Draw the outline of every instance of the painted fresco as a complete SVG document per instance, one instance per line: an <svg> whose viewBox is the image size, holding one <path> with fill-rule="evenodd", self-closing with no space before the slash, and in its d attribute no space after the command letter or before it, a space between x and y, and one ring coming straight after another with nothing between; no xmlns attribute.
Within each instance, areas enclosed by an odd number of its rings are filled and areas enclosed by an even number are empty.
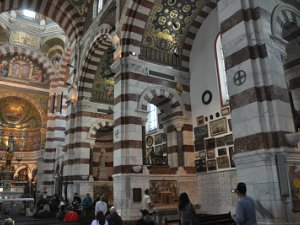
<svg viewBox="0 0 300 225"><path fill-rule="evenodd" d="M37 85L42 86L48 86L49 84L49 79L47 75L45 70L42 68L36 63L32 61L28 58L23 56L14 56L16 57L11 57L1 58L0 61L0 79L18 82L26 82L27 86L31 84L35 86Z"/></svg>

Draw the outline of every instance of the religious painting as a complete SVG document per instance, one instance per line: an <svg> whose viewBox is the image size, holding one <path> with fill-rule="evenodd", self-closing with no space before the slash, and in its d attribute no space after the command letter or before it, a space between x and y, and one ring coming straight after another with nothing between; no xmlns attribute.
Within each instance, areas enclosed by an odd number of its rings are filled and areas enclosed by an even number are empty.
<svg viewBox="0 0 300 225"><path fill-rule="evenodd" d="M290 184L292 201L293 209L294 212L299 212L300 210L300 165L295 165L289 165L288 168L288 173Z"/></svg>
<svg viewBox="0 0 300 225"><path fill-rule="evenodd" d="M216 144L216 148L217 147L225 146L226 145L226 141L224 136L222 137L220 137L215 139Z"/></svg>
<svg viewBox="0 0 300 225"><path fill-rule="evenodd" d="M227 129L226 118L223 118L210 122L210 130L211 136L214 136L228 132L227 131Z"/></svg>
<svg viewBox="0 0 300 225"><path fill-rule="evenodd" d="M220 156L222 157L217 157L217 161L218 169L222 169L230 167L229 166L229 161L228 156Z"/></svg>
<svg viewBox="0 0 300 225"><path fill-rule="evenodd" d="M11 81L15 81L26 82L26 84L33 85L37 84L42 85L47 85L48 87L49 82L48 75L47 77L46 73L42 67L28 58L24 56L19 56L11 57L13 56L9 56L4 58L0 59L0 79L6 79Z"/></svg>
<svg viewBox="0 0 300 225"><path fill-rule="evenodd" d="M227 155L227 150L225 146L224 148L220 148L216 150L218 151L218 156L219 156Z"/></svg>
<svg viewBox="0 0 300 225"><path fill-rule="evenodd" d="M216 160L214 159L212 160L207 160L207 170L209 171L213 171L217 169L216 166Z"/></svg>
<svg viewBox="0 0 300 225"><path fill-rule="evenodd" d="M156 206L169 205L176 205L178 202L178 197L177 182L174 180L150 180L149 183L149 187L151 198L154 203Z"/></svg>
<svg viewBox="0 0 300 225"><path fill-rule="evenodd" d="M204 116L203 115L196 118L197 126L204 124Z"/></svg>
<svg viewBox="0 0 300 225"><path fill-rule="evenodd" d="M214 149L215 147L215 138L210 138L205 140L205 145L206 149Z"/></svg>
<svg viewBox="0 0 300 225"><path fill-rule="evenodd" d="M167 135L164 133L160 134L162 135L162 143L167 142Z"/></svg>
<svg viewBox="0 0 300 225"><path fill-rule="evenodd" d="M197 173L198 172L207 172L206 163L206 159L198 159L200 160L195 160L195 165Z"/></svg>

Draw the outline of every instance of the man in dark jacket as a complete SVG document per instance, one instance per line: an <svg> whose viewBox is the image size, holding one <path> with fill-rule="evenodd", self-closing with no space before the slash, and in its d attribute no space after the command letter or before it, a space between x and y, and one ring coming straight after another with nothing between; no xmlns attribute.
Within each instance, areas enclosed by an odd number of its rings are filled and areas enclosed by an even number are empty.
<svg viewBox="0 0 300 225"><path fill-rule="evenodd" d="M106 220L107 220L109 225L122 225L122 220L120 216L118 214L115 207L113 205L110 209L110 212L108 216L107 214Z"/></svg>

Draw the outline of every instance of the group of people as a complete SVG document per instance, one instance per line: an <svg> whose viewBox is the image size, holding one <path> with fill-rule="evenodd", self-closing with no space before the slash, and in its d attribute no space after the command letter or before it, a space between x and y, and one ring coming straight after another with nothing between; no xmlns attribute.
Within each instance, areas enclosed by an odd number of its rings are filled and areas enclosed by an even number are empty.
<svg viewBox="0 0 300 225"><path fill-rule="evenodd" d="M90 213L94 213L95 217L90 225L122 225L122 219L118 214L116 209L113 205L108 211L108 204L104 196L99 197L93 202L89 194L86 195L82 202L77 192L75 194L72 202L73 210L74 211L80 214L81 206L84 213L90 216ZM232 190L238 195L239 199L236 208L236 212L233 216L234 221L239 225L257 225L254 199L246 195L247 189L245 183L238 183L236 189ZM64 211L65 213L65 205L63 199L59 199L55 194L49 203L45 195L37 203L37 211L30 209L26 210L26 215L42 218L52 212L58 214ZM178 204L178 212L181 225L194 225L193 217L195 219L196 211L194 206L191 202L187 193L184 192L180 194ZM146 189L144 193L143 202L143 209L140 210L142 214L141 218L138 220L136 225L155 225L153 217L153 211L154 205L151 199L149 189ZM10 217L4 221L3 225L14 225L14 222Z"/></svg>
<svg viewBox="0 0 300 225"><path fill-rule="evenodd" d="M233 216L233 220L235 221L237 225L257 225L255 206L254 200L246 194L247 191L246 184L241 182L242 183L238 183L236 189L233 189L233 192L237 194L239 199L236 208L236 212ZM187 193L184 192L180 194L178 202L178 212L180 221L180 225L194 225L194 220L196 216L196 211L194 206L191 202ZM143 201L144 207L141 211L142 215L141 219L138 220L137 225L156 225L152 217L153 209L154 205L153 205L149 194L149 190L146 188Z"/></svg>

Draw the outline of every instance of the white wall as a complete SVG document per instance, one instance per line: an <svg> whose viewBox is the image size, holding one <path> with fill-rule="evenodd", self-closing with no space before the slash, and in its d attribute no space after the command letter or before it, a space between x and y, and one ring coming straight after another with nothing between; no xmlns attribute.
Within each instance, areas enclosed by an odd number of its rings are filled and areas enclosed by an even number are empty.
<svg viewBox="0 0 300 225"><path fill-rule="evenodd" d="M193 43L190 59L191 83L190 81L191 95L192 117L193 126L197 127L196 118L203 115L209 118L205 123L209 126L209 122L221 118L221 104L219 91L218 80L215 56L215 41L219 31L217 9L214 9L205 20L197 34ZM236 170L228 168L222 171L213 171L202 173L198 173L197 180L197 198L201 206L201 212L213 214L227 213L229 211L234 212L235 205L237 201L237 197L231 193L231 189L236 187ZM202 95L205 90L208 90L212 92L212 100L210 104L206 105L202 103ZM216 112L220 112L220 117L216 117ZM210 115L213 115L213 120L209 119ZM228 114L227 119L231 117ZM227 135L228 134L224 134L220 136Z"/></svg>
<svg viewBox="0 0 300 225"><path fill-rule="evenodd" d="M192 49L190 57L190 68L191 76L190 89L191 95L192 117L192 121L194 126L196 126L196 117L203 115L209 116L210 114L214 115L214 119L216 119L215 114L216 112L220 112L221 103L220 102L220 96L218 86L217 73L215 59L215 41L217 36L219 32L219 26L217 16L217 12L215 8L205 20L197 34L194 40ZM205 90L208 90L212 92L212 102L208 105L204 105L202 102L202 95Z"/></svg>

